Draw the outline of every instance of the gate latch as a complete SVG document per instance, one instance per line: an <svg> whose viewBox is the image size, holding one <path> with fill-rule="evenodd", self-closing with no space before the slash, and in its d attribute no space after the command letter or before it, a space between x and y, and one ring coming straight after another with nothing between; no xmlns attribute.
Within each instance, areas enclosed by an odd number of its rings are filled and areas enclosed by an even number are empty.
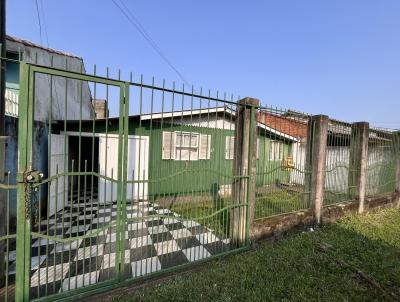
<svg viewBox="0 0 400 302"><path fill-rule="evenodd" d="M25 182L28 183L36 183L40 182L43 178L44 177L44 173L40 171L34 170L33 170L25 173Z"/></svg>
<svg viewBox="0 0 400 302"><path fill-rule="evenodd" d="M38 211L37 209L32 209L32 205L36 206L37 208L37 203L31 202L35 195L32 193L35 192L39 189L37 188L33 188L33 183L38 183L42 180L44 175L43 172L35 170L31 170L33 171L26 171L23 175L23 181L25 185L24 188L25 209L25 213L26 219L30 219L32 210L33 210L34 215L35 217L34 221L36 222L36 218Z"/></svg>

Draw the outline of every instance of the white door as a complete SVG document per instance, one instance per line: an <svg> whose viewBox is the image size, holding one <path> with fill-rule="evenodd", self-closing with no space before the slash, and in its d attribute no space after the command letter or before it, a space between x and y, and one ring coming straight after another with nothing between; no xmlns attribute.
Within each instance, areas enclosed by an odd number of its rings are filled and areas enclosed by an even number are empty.
<svg viewBox="0 0 400 302"><path fill-rule="evenodd" d="M148 164L149 142L148 136L128 136L128 148L127 163L122 166L127 169L128 182L127 187L127 199L147 199L148 191ZM118 162L118 136L114 135L101 135L99 138L99 171L100 175L99 198L100 203L115 201L117 200L117 196Z"/></svg>
<svg viewBox="0 0 400 302"><path fill-rule="evenodd" d="M68 136L52 134L51 135L50 162L49 173L49 177L55 176L63 173L68 171L68 149L65 149L65 146L68 146ZM68 177L60 176L51 181L50 188L49 212L51 216L52 215L59 211L63 209L63 206L67 205L68 197Z"/></svg>
<svg viewBox="0 0 400 302"><path fill-rule="evenodd" d="M99 137L99 176L100 174L98 193L100 203L115 201L117 200L117 195L118 163L118 136L112 135L103 135Z"/></svg>
<svg viewBox="0 0 400 302"><path fill-rule="evenodd" d="M149 136L128 136L128 153L127 176L128 181L127 186L127 200L146 200L148 197L148 183L149 141Z"/></svg>

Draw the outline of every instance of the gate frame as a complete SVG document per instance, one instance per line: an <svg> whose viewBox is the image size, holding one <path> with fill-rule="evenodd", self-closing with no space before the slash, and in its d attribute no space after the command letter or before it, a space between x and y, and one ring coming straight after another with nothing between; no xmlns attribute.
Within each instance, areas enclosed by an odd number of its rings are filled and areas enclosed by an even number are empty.
<svg viewBox="0 0 400 302"><path fill-rule="evenodd" d="M34 107L35 97L35 74L42 74L50 76L60 76L66 79L78 80L118 87L120 92L119 115L118 148L117 200L117 249L115 261L115 269L116 275L114 279L91 285L93 288L106 286L121 281L123 274L123 267L121 263L124 242L122 236L124 236L123 228L125 219L122 215L126 215L126 188L127 174L122 161L126 159L128 133L127 124L128 102L126 102L127 92L127 83L102 77L45 67L24 62L20 62L20 87L18 133L18 142L19 158L17 178L18 187L17 210L17 244L16 267L16 282L15 297L17 301L29 301L30 292L31 242L33 237L62 242L72 241L95 236L92 234L60 239L54 236L45 235L31 231L31 190L47 183L38 181L33 183L27 182L27 176L32 170ZM57 294L58 297L67 296L71 291ZM112 227L111 222L105 228ZM46 296L39 300L46 300ZM83 173L78 171L77 175Z"/></svg>
<svg viewBox="0 0 400 302"><path fill-rule="evenodd" d="M33 232L31 226L31 190L45 184L51 180L28 182L26 177L32 172L32 167L35 89L35 74L43 74L51 77L57 76L69 79L89 82L117 87L120 93L118 137L119 138L118 149L117 204L117 218L115 223L117 230L117 248L115 262L115 269L116 275L113 279L34 299L42 301L68 301L119 287L146 280L173 272L190 265L196 265L230 254L238 253L250 249L250 217L249 190L245 199L239 204L227 207L226 210L239 207L246 211L246 219L245 242L243 246L232 249L192 263L184 264L168 268L142 276L133 278L124 278L125 225L127 220L126 205L127 172L122 163L127 162L129 127L129 90L131 86L137 86L150 88L158 90L169 91L168 89L103 77L38 65L20 61L20 87L18 133L18 145L19 157L17 179L17 246L15 296L16 301L30 301L31 242L33 237L62 242L67 242L87 238L94 237L96 233L87 234L70 238L60 238ZM232 175L232 179L239 178L245 180L249 186L250 176L246 175ZM103 230L114 226L111 221ZM73 175L79 175L84 172L74 172ZM249 140L254 140L252 132ZM250 124L256 123L253 118ZM63 173L67 176L72 172ZM252 145L249 150L254 150ZM252 107L252 113L256 110Z"/></svg>

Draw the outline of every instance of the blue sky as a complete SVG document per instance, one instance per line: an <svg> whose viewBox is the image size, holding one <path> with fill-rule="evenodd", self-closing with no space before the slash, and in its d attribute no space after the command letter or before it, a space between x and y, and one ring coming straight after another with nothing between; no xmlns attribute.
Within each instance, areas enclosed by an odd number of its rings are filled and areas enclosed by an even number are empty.
<svg viewBox="0 0 400 302"><path fill-rule="evenodd" d="M279 107L295 109L315 114L323 113L335 118L350 121L366 120L377 126L400 128L400 0L344 0L208 1L176 1L172 0L136 1L122 0L135 15L163 52L189 83L212 90L259 98L262 103ZM180 83L179 77L160 57L110 0L37 0L41 7L42 43L47 44L44 26L45 21L50 47L71 52L84 58L87 70L91 70L94 62L101 71L108 65L114 73L121 67L124 75L131 71L137 75L142 73L148 83L154 74L158 83L164 78L168 81L176 80ZM7 32L12 35L40 43L38 20L34 0L7 0Z"/></svg>

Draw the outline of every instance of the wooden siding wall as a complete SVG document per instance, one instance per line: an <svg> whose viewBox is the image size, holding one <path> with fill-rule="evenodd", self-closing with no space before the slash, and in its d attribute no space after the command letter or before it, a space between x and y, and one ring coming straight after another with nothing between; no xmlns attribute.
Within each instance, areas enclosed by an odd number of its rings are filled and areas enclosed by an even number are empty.
<svg viewBox="0 0 400 302"><path fill-rule="evenodd" d="M129 135L138 135L149 136L150 141L149 168L149 197L157 197L193 194L194 195L205 194L209 195L214 193L222 185L227 185L232 183L232 166L233 160L225 159L225 137L234 135L234 131L229 129L224 129L201 127L189 125L171 124L166 122L162 123L155 121L152 122L146 121L139 122L130 120L129 125ZM209 160L193 160L189 161L173 160L162 160L162 131L177 131L192 132L211 135L211 154ZM282 168L282 161L270 161L269 156L270 144L271 138L259 134L259 157L257 161L257 186L264 186L279 183L288 183L290 178L290 172ZM108 127L108 133L117 133L118 129L118 121L110 121ZM96 132L104 132L104 121L96 121ZM289 143L285 141L283 151L285 157L290 155L291 149ZM87 128L87 132L92 132L92 123L82 125L83 133ZM69 126L69 131L74 131L77 127Z"/></svg>

